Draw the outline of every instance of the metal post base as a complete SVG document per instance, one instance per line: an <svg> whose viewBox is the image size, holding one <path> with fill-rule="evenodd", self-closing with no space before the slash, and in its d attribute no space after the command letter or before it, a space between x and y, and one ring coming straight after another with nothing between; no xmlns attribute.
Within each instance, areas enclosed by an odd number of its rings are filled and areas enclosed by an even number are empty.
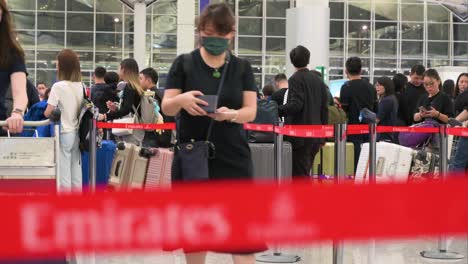
<svg viewBox="0 0 468 264"><path fill-rule="evenodd" d="M454 252L443 251L439 250L434 250L436 251L423 251L420 253L422 257L430 259L450 260L464 259L465 257L462 255L458 253Z"/></svg>
<svg viewBox="0 0 468 264"><path fill-rule="evenodd" d="M290 255L285 255L281 253L271 253L273 254L268 254L255 257L257 262L276 263L295 263L300 261L302 259L298 256Z"/></svg>

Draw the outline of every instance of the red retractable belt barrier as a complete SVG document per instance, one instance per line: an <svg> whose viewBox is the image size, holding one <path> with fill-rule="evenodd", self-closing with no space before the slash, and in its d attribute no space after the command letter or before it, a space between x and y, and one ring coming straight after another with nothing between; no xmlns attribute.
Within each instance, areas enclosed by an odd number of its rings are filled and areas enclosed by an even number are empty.
<svg viewBox="0 0 468 264"><path fill-rule="evenodd" d="M334 127L331 125L287 125L283 127L275 126L275 132L283 135L296 137L313 138L329 138L334 136Z"/></svg>
<svg viewBox="0 0 468 264"><path fill-rule="evenodd" d="M125 123L115 123L97 122L97 127L100 128L105 128L109 129L114 128L126 129L153 130L174 130L177 128L176 127L175 123L154 124L145 124Z"/></svg>
<svg viewBox="0 0 468 264"><path fill-rule="evenodd" d="M244 125L244 129L247 130L253 131L268 132L273 132L274 130L274 126L269 124L261 124L245 123Z"/></svg>
<svg viewBox="0 0 468 264"><path fill-rule="evenodd" d="M265 132L273 132L288 136L310 138L329 138L334 136L334 129L333 125L285 125L284 127L276 126L269 124L257 124L247 123L242 126L247 130ZM97 127L110 129L113 128L130 129L153 130L176 130L176 123L152 124L117 123L97 122ZM417 133L439 133L439 128L389 126L377 126L377 132L380 133L404 132ZM347 135L369 134L369 125L348 125L347 130ZM447 128L447 133L450 135L468 137L468 128Z"/></svg>
<svg viewBox="0 0 468 264"><path fill-rule="evenodd" d="M456 127L454 128L447 128L447 134L451 135L464 137L468 137L468 128Z"/></svg>
<svg viewBox="0 0 468 264"><path fill-rule="evenodd" d="M77 195L41 196L0 196L3 214L0 229L0 258L58 256L71 252L113 252L183 248L187 250L220 250L228 252L247 251L258 248L266 242L274 242L302 244L318 241L361 239L386 239L407 238L422 235L462 235L468 233L468 178L463 177L442 182L432 182L413 184L362 185L313 185L308 182L296 182L284 185L229 182L175 186L173 190L162 190L158 192L104 193Z"/></svg>

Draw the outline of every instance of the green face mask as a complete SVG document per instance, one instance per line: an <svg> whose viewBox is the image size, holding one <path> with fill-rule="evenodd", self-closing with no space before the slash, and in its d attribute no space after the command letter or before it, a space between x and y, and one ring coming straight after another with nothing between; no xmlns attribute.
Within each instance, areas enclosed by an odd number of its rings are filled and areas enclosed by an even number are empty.
<svg viewBox="0 0 468 264"><path fill-rule="evenodd" d="M210 55L216 56L220 55L228 49L228 39L223 38L219 37L202 37L202 45Z"/></svg>

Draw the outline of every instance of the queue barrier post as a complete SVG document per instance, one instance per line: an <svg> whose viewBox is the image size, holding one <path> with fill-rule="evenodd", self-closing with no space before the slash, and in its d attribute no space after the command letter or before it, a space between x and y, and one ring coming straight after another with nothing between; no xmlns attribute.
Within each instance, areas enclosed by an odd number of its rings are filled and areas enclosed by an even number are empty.
<svg viewBox="0 0 468 264"><path fill-rule="evenodd" d="M453 260L462 259L466 258L463 255L456 252L449 252L448 245L446 236L441 235L438 240L438 249L430 251L423 251L420 253L422 257L430 259L449 260ZM440 152L440 176L443 181L447 179L448 171L448 143L447 124L441 125L439 130L440 140L440 146L439 144Z"/></svg>
<svg viewBox="0 0 468 264"><path fill-rule="evenodd" d="M280 249L278 245L273 246L273 253L269 254L261 255L255 258L257 262L276 263L295 263L300 261L302 259L296 255L291 255L283 254ZM274 146L274 150L275 178L279 186L284 180L283 170L282 168L283 162L282 158L283 148L283 135L278 133L279 134L275 134ZM281 122L277 125L281 127L285 124Z"/></svg>
<svg viewBox="0 0 468 264"><path fill-rule="evenodd" d="M344 182L345 178L346 166L346 137L347 124L346 123L342 124L334 124L334 131L335 151L334 156L335 164L334 175L335 173L334 179L336 184L340 184ZM333 264L344 264L344 242L334 241L333 244Z"/></svg>

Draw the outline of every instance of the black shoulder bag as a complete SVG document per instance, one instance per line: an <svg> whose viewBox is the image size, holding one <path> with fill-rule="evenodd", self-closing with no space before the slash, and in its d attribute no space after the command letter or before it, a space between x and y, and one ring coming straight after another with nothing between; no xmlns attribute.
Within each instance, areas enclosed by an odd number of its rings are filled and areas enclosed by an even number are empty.
<svg viewBox="0 0 468 264"><path fill-rule="evenodd" d="M214 158L215 152L215 147L213 143L209 141L214 123L215 122L212 118L209 125L205 141L194 141L186 143L177 143L175 147L175 154L172 166L172 179L179 181L204 181L209 180L209 160ZM224 83L230 59L230 53L228 52L226 56L226 61L218 87L217 96L220 96ZM179 138L177 142L180 142Z"/></svg>

